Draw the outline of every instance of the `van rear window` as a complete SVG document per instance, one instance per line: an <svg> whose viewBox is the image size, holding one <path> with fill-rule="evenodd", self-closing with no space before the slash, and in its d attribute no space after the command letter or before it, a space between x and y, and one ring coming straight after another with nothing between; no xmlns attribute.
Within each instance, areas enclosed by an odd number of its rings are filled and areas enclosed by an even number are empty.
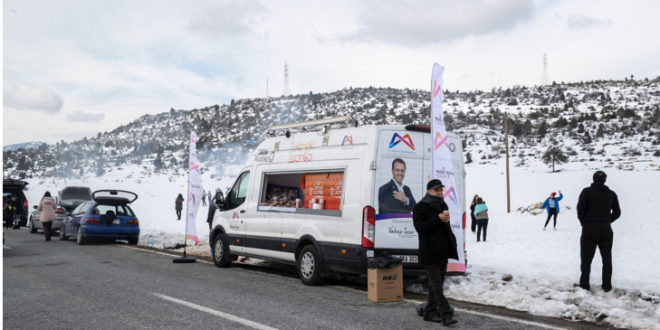
<svg viewBox="0 0 660 330"><path fill-rule="evenodd" d="M340 215L342 203L344 173L341 171L324 171L322 172L307 172L276 174L266 174L264 179L261 196L259 204L259 210L264 211L276 211L315 214Z"/></svg>

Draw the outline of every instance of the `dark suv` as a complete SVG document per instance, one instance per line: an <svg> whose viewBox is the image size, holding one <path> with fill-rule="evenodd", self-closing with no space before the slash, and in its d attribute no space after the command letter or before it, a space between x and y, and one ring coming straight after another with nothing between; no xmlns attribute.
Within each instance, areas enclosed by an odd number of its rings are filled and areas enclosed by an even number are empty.
<svg viewBox="0 0 660 330"><path fill-rule="evenodd" d="M11 195L14 194L17 196L17 200L22 203L23 207L22 213L21 213L19 225L22 226L26 226L27 222L29 205L26 197L23 191L28 184L27 182L19 180L13 179L3 179L3 220L5 224L12 223L13 219L8 219L8 214L6 211L7 204L11 201Z"/></svg>

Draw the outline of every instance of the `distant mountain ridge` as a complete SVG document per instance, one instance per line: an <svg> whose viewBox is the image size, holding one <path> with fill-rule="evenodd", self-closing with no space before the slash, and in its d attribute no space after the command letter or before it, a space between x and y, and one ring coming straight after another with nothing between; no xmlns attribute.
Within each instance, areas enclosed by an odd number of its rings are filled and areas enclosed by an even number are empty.
<svg viewBox="0 0 660 330"><path fill-rule="evenodd" d="M174 174L185 172L187 160L187 142L190 131L195 130L199 137L199 157L206 166L220 167L242 161L255 146L265 138L268 126L352 114L360 124L428 124L430 98L429 91L370 87L366 88L349 88L330 93L306 94L282 97L233 100L227 104L189 110L172 110L156 115L146 115L108 132L99 132L96 137L83 139L70 143L43 144L33 149L4 150L3 177L72 177L88 175L101 175L106 171L128 164L139 164L145 172L162 171ZM618 167L630 168L630 162L640 161L647 164L647 169L656 169L660 153L660 82L627 80L623 81L598 81L527 87L499 88L489 91L445 92L444 108L448 129L463 137L467 161L484 162L503 157L503 111L508 112L511 139L510 152L515 165L523 166L530 161L540 161L543 152L551 145L559 145L569 156L569 161L585 162L599 160Z"/></svg>
<svg viewBox="0 0 660 330"><path fill-rule="evenodd" d="M42 144L44 144L44 142L24 142L26 143L10 144L12 145L3 146L3 151L14 151L20 149L33 149L38 147Z"/></svg>

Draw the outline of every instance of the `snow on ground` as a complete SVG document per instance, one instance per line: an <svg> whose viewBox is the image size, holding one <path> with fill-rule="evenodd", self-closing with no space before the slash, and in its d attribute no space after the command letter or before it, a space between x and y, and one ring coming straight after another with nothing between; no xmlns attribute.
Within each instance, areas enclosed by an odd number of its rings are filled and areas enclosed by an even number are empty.
<svg viewBox="0 0 660 330"><path fill-rule="evenodd" d="M657 236L660 232L660 221L654 217L655 206L659 201L660 170L624 171L612 168L603 168L608 175L607 185L618 194L622 212L622 217L613 224L614 237L613 258L613 291L606 293L600 289L601 263L597 253L592 264L591 293L572 287L579 279L579 246L580 228L575 209L580 191L591 183L591 176L599 164L572 163L561 167L561 173L552 173L543 166L511 169L511 214L506 214L506 188L503 160L495 164L467 164L467 203L476 192L485 199L489 208L488 241L476 243L476 236L468 230L466 234L466 248L468 252L468 276L448 278L447 295L451 298L527 311L533 314L577 320L608 322L619 327L642 328L660 328L660 256ZM67 185L87 185L93 190L110 188L130 190L138 193L139 199L132 205L140 221L141 235L139 244L163 249L183 242L185 222L175 220L174 201L179 192L186 196L187 177L148 173L138 165L105 173L101 178L89 177L82 179L28 179L29 189L26 193L31 205L35 205L46 190L55 193ZM565 197L560 203L561 212L558 217L557 231L552 230L552 219L546 231L542 230L546 217L545 212L538 215L518 212L518 208L544 201L551 192L561 189ZM238 165L225 167L225 173L203 173L205 190L220 188L225 191L233 182L240 169ZM200 246L187 249L190 254L209 256L207 215L208 207L200 207L196 223Z"/></svg>

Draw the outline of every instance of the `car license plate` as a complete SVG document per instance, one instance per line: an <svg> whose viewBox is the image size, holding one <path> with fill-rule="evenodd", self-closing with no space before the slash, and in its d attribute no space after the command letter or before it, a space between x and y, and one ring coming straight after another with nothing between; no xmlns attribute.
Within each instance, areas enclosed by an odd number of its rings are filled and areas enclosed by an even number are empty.
<svg viewBox="0 0 660 330"><path fill-rule="evenodd" d="M392 255L393 258L402 260L403 263L418 263L418 256L416 255Z"/></svg>
<svg viewBox="0 0 660 330"><path fill-rule="evenodd" d="M113 224L119 224L120 223L119 219L114 219L112 223Z"/></svg>

